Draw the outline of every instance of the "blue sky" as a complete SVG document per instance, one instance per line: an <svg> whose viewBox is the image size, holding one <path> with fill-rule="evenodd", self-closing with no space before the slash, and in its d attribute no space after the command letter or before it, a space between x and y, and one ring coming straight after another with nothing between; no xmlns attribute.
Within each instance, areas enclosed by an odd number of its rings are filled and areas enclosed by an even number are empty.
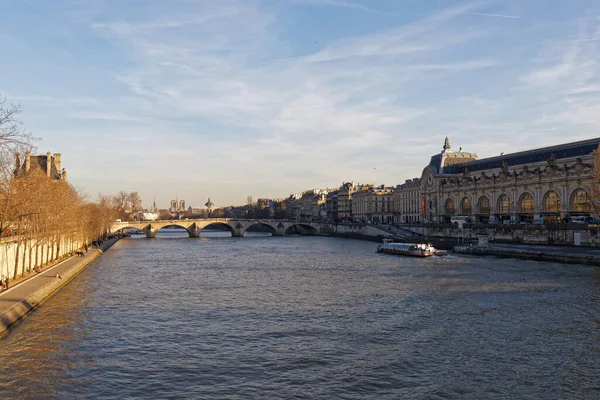
<svg viewBox="0 0 600 400"><path fill-rule="evenodd" d="M600 3L596 0L459 1L439 0L55 0L0 0L0 93L22 106L25 126L43 141L38 144L39 152L60 152L71 182L94 198L98 192L139 191L147 207L155 196L159 206L166 207L170 198L186 199L189 205L202 205L209 195L217 205L244 204L246 197L280 197L311 188L338 187L343 181L395 185L419 175L431 156L440 150L447 135L454 147L477 153L480 158L521 150L600 136Z"/></svg>

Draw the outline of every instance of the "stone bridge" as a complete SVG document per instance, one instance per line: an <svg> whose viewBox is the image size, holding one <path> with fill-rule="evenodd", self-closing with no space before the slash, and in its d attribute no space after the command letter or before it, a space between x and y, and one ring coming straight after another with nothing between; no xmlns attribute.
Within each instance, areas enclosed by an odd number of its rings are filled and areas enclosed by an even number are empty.
<svg viewBox="0 0 600 400"><path fill-rule="evenodd" d="M209 226L218 226L223 227L230 231L233 237L242 237L249 228L257 225L261 226L275 236L282 236L291 232L316 235L322 233L322 224L313 222L307 222L280 220L237 219L230 218L215 218L211 219L192 219L170 220L140 221L118 222L114 222L111 227L112 233L128 228L136 228L145 232L147 238L154 238L157 231L168 226L176 226L186 229L190 237L199 237L202 230Z"/></svg>
<svg viewBox="0 0 600 400"><path fill-rule="evenodd" d="M114 233L127 228L136 228L145 232L147 238L154 238L158 230L170 226L176 226L186 229L190 237L199 237L202 230L209 226L221 226L230 231L233 237L242 237L247 230L254 226L260 226L275 236L281 236L291 233L297 233L311 235L334 235L350 237L387 237L399 239L414 235L410 231L399 228L394 228L382 226L374 226L362 224L350 224L346 223L340 224L320 222L281 220L243 219L229 218L214 218L212 219L192 219L170 220L142 221L116 222L112 223L110 231Z"/></svg>

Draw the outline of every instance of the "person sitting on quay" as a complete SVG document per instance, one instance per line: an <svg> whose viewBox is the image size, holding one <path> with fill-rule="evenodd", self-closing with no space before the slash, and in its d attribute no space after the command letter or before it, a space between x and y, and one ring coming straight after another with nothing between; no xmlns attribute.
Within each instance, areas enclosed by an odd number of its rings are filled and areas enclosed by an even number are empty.
<svg viewBox="0 0 600 400"><path fill-rule="evenodd" d="M33 269L35 272L40 273L41 271L40 266L36 264Z"/></svg>

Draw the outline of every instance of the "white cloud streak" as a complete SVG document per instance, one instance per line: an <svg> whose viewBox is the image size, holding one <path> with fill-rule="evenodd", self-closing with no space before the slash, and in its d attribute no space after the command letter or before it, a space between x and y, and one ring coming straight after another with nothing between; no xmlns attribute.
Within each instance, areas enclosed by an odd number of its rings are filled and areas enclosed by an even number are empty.
<svg viewBox="0 0 600 400"><path fill-rule="evenodd" d="M294 4L305 4L327 6L340 7L345 8L354 9L369 13L379 14L383 14L383 13L374 9L358 4L346 1L340 0L292 0L291 3Z"/></svg>
<svg viewBox="0 0 600 400"><path fill-rule="evenodd" d="M516 19L520 19L520 17L519 16L507 15L499 14L483 13L469 12L464 14L467 15L479 16L494 17L501 18Z"/></svg>

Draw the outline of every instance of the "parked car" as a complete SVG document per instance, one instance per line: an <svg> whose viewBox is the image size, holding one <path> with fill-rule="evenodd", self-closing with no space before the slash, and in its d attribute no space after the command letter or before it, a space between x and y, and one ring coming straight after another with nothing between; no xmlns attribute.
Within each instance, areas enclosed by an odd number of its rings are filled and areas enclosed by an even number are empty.
<svg viewBox="0 0 600 400"><path fill-rule="evenodd" d="M573 223L584 224L588 224L592 222L594 220L589 216L573 216L571 217L570 218L570 222Z"/></svg>

